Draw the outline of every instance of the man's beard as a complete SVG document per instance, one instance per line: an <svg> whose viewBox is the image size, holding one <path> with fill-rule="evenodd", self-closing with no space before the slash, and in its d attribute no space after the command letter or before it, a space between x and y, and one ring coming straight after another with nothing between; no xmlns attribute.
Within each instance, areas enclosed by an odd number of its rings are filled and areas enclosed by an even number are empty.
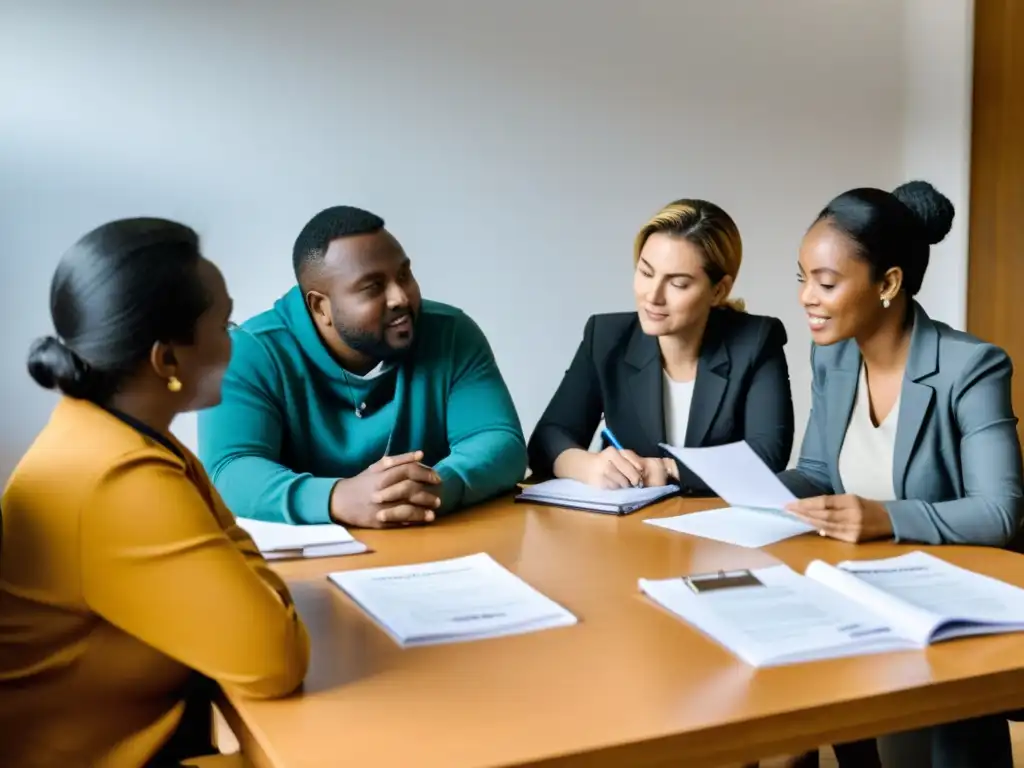
<svg viewBox="0 0 1024 768"><path fill-rule="evenodd" d="M389 362L400 359L409 353L415 339L416 319L416 314L410 311L402 314L388 316L376 333L360 329L353 329L347 327L335 317L334 324L340 338L348 347L373 360ZM411 321L412 335L412 341L401 347L393 347L388 343L386 334L387 324L403 316L408 313Z"/></svg>

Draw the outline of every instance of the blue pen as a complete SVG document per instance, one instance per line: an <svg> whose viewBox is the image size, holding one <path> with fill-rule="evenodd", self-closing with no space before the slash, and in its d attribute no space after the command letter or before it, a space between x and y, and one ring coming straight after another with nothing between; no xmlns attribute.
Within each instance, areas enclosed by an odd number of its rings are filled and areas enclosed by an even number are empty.
<svg viewBox="0 0 1024 768"><path fill-rule="evenodd" d="M620 451L625 450L621 444L607 426L602 429L602 436L615 448Z"/></svg>
<svg viewBox="0 0 1024 768"><path fill-rule="evenodd" d="M602 435L616 450L621 451L625 450L621 444L608 427L606 425L602 430ZM642 488L644 487L641 473L641 481L634 487Z"/></svg>

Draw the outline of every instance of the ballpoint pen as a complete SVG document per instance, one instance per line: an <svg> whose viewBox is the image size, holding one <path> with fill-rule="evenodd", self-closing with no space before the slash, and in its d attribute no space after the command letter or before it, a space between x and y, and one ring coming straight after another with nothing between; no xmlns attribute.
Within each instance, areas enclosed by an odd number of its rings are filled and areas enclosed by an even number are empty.
<svg viewBox="0 0 1024 768"><path fill-rule="evenodd" d="M625 450L621 444L608 427L606 425L602 430L602 435L616 450L621 451ZM644 488L643 475L643 470L639 469L641 480L633 487Z"/></svg>

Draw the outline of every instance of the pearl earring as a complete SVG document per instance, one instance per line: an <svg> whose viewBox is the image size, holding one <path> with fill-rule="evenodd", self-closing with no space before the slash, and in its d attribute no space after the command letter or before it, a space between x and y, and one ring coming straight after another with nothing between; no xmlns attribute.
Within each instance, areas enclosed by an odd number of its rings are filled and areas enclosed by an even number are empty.
<svg viewBox="0 0 1024 768"><path fill-rule="evenodd" d="M167 389L171 392L176 393L181 391L183 386L181 381L177 377L172 375L167 382Z"/></svg>
<svg viewBox="0 0 1024 768"><path fill-rule="evenodd" d="M883 308L888 309L890 306L890 301L887 297L882 299L882 304Z"/></svg>

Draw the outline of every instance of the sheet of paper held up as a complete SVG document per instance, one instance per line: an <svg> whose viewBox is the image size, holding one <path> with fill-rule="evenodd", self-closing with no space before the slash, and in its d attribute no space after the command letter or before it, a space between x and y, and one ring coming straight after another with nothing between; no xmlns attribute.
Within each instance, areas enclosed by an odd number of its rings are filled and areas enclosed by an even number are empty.
<svg viewBox="0 0 1024 768"><path fill-rule="evenodd" d="M816 530L783 509L796 498L745 441L723 445L703 448L679 448L663 444L664 448L701 478L730 507L668 518L651 519L644 522L671 530L740 546L756 548Z"/></svg>

